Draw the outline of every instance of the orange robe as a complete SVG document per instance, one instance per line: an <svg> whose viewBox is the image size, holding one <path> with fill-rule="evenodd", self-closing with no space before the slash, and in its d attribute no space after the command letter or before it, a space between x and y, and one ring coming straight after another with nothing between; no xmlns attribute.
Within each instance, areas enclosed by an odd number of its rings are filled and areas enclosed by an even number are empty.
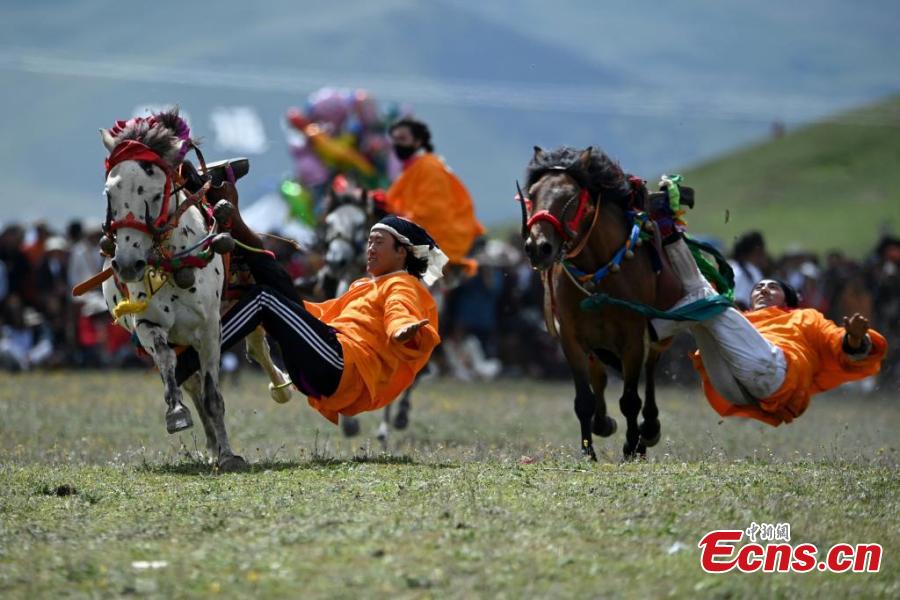
<svg viewBox="0 0 900 600"><path fill-rule="evenodd" d="M388 189L386 207L389 212L413 221L425 229L448 257L451 264L463 265L474 271L475 262L465 258L476 238L484 233L485 229L476 219L470 195L458 177L434 153L426 153L413 159L411 163Z"/></svg>
<svg viewBox="0 0 900 600"><path fill-rule="evenodd" d="M365 278L355 281L347 292L338 298L319 303L304 302L305 308L314 316L338 331L337 337L343 349L344 371L337 389L331 396L308 399L309 404L334 423L338 423L338 414L351 415L383 407L392 401L413 382L416 374L428 361L433 350L441 340L438 334L438 313L433 299L425 286L411 274L401 271L374 278ZM400 329L428 318L429 324L421 328L412 339L403 344L392 339Z"/></svg>
<svg viewBox="0 0 900 600"><path fill-rule="evenodd" d="M877 373L887 350L886 339L871 328L868 332L871 343L869 354L861 360L852 360L842 349L845 329L836 325L815 309L802 309L786 310L775 306L743 313L763 337L783 350L787 366L784 383L772 396L759 400L759 406L732 404L718 394L712 385L705 370L699 351L692 355L694 365L701 375L704 392L711 406L722 416L738 416L754 418L774 426L792 421L807 409L812 395L831 389L847 382L862 379Z"/></svg>

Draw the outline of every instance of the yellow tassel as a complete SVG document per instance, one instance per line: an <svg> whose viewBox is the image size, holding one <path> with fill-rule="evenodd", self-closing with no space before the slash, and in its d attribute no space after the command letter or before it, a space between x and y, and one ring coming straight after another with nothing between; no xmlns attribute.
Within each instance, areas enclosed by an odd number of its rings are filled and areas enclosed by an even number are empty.
<svg viewBox="0 0 900 600"><path fill-rule="evenodd" d="M122 300L115 307L112 312L114 319L117 320L122 316L130 314L135 314L143 312L147 309L148 303L144 301Z"/></svg>

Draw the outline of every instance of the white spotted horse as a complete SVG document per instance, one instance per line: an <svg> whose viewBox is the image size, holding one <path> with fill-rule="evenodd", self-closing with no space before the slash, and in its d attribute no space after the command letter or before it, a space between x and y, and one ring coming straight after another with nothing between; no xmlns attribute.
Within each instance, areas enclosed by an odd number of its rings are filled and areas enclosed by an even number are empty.
<svg viewBox="0 0 900 600"><path fill-rule="evenodd" d="M628 423L623 451L625 459L644 454L659 441L661 430L655 398L654 369L660 352L667 346L652 339L647 317L621 306L607 305L592 313L583 310L585 300L599 293L663 310L672 307L682 295L680 281L674 276L660 247L658 231L643 209L649 195L642 179L627 176L607 155L591 148L581 151L565 147L546 153L537 146L528 167L525 193L517 191L522 210L522 233L525 251L533 267L542 271L545 285L545 310L548 328L553 335L558 318L560 342L573 376L576 390L575 409L581 428L582 454L596 461L592 433L606 438L616 432L616 421L608 415L603 394L607 379L605 365L623 373L624 389L619 406ZM642 423L637 422L643 404L637 389L643 369L645 373L645 398Z"/></svg>
<svg viewBox="0 0 900 600"><path fill-rule="evenodd" d="M101 251L106 257L105 271L96 278L103 281L103 295L116 322L131 332L139 345L151 356L159 370L165 389L167 432L173 433L192 427L190 411L184 406L176 375L176 346L194 348L199 358L199 371L183 383L193 400L205 430L209 455L223 471L246 467L244 459L231 451L224 420L224 403L219 388L221 324L220 319L221 296L226 275L225 255L234 248L234 240L222 229L233 209L226 200L211 208L206 197L212 183L203 158L190 137L189 127L176 110L118 123L110 130L101 129L102 142L107 149L105 190L107 209ZM264 338L259 333L255 339L248 339L248 349L280 385L272 396L283 401L289 397L284 375L271 364ZM197 152L206 180L191 194L186 193L192 170L184 155L192 148ZM224 167L233 180L230 164ZM103 279L111 271L112 277Z"/></svg>

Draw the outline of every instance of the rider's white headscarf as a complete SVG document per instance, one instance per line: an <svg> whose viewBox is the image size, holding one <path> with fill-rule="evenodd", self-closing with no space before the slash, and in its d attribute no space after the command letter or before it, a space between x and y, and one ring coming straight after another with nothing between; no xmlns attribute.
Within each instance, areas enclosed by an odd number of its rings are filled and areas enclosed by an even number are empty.
<svg viewBox="0 0 900 600"><path fill-rule="evenodd" d="M372 227L371 231L384 231L389 233L393 236L402 244L410 248L414 257L427 260L427 268L421 279L429 287L443 275L443 270L449 259L425 230L414 222L397 216L388 216Z"/></svg>

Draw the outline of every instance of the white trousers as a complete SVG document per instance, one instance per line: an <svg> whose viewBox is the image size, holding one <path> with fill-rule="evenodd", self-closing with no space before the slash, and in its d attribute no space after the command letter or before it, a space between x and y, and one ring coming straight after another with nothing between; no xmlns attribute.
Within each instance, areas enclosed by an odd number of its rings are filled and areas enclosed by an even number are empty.
<svg viewBox="0 0 900 600"><path fill-rule="evenodd" d="M706 371L713 386L722 397L734 404L755 404L757 400L767 398L776 392L784 382L786 370L786 360L782 350L764 338L743 315L732 307L715 317L699 322L681 322L653 320L654 329L671 334L685 327L689 327L697 343ZM674 270L684 284L685 296L676 307L716 293L699 271L687 245L682 239L666 246L666 251Z"/></svg>
<svg viewBox="0 0 900 600"><path fill-rule="evenodd" d="M697 343L708 376L713 386L722 397L736 405L753 404L774 394L783 384L786 372L786 360L782 350L764 338L743 315L732 307L721 314L692 326L691 331Z"/></svg>

